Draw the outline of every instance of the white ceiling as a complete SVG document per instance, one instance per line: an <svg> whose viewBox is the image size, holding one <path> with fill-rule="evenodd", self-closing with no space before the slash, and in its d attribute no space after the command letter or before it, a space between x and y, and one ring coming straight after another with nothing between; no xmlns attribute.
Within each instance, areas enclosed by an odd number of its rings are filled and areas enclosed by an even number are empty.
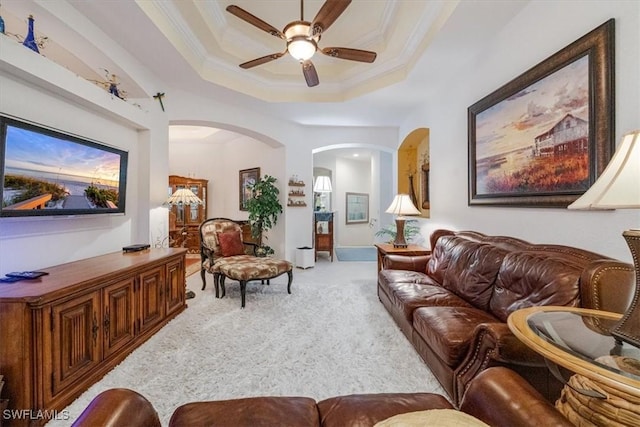
<svg viewBox="0 0 640 427"><path fill-rule="evenodd" d="M27 15L34 14L36 21L36 34L50 37L42 53L54 60L83 63L72 66L84 69L88 79L105 80L106 70L117 75L120 86L131 98L149 97L158 92L167 92L166 103L171 103L171 89L190 92L306 125L359 126L397 126L427 98L434 87L454 83L456 78L450 71L463 66L472 58L482 54L484 43L497 34L530 0L354 0L321 38L320 47L337 46L376 51L378 56L373 64L341 60L317 54L313 58L321 84L310 89L306 85L299 65L290 56L247 70L239 68L237 64L286 49L284 41L256 28L225 11L228 4L235 4L279 29L301 16L299 0L58 0L54 2L38 0L2 0L1 14L7 22L7 31L22 36L25 32ZM305 0L305 20L311 20L324 2L320 0ZM68 50L64 55L56 52Z"/></svg>

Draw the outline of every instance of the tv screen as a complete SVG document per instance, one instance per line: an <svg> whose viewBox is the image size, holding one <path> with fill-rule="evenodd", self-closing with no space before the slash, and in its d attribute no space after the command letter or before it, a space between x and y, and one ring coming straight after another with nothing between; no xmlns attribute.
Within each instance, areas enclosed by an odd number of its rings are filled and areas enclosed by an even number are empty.
<svg viewBox="0 0 640 427"><path fill-rule="evenodd" d="M5 116L0 116L0 177L3 184L0 190L1 205L0 217L14 217L78 215L124 213L128 152L90 140Z"/></svg>

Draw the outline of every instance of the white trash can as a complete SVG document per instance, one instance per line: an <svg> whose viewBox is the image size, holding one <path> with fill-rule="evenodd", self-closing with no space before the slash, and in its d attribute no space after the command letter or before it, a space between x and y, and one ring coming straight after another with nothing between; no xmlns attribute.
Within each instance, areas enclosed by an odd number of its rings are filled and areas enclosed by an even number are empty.
<svg viewBox="0 0 640 427"><path fill-rule="evenodd" d="M307 247L300 247L296 249L296 254L295 261L296 267L304 269L314 267L315 263L315 254L313 248Z"/></svg>

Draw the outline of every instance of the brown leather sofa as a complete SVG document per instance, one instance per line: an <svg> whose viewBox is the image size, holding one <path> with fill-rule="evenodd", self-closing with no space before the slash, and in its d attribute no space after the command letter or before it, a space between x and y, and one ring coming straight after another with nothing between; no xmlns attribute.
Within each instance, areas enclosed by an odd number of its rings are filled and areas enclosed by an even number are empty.
<svg viewBox="0 0 640 427"><path fill-rule="evenodd" d="M394 393L390 394L365 394L333 397L319 402L307 397L256 397L230 400L188 403L177 408L170 419L169 427L206 426L253 427L267 426L292 427L316 426L331 427L367 427L398 414L433 409L452 409L451 405L443 396L429 393ZM471 382L460 408L462 412L473 416L494 427L563 426L572 425L553 406L515 372L505 368L498 367L486 370ZM74 427L116 426L141 427L159 427L161 423L156 412L150 402L138 393L127 389L111 389L97 395L74 423Z"/></svg>
<svg viewBox="0 0 640 427"><path fill-rule="evenodd" d="M507 366L521 374L551 402L559 396L561 383L550 376L543 359L519 341L510 331L506 322L509 314L518 309L538 305L578 306L623 313L634 295L633 266L595 253L567 246L536 244L505 236L488 236L478 232L466 231L436 230L430 237L432 252L429 256L388 255L378 276L378 294L381 301L455 403L459 402L471 380L483 370L492 366Z"/></svg>

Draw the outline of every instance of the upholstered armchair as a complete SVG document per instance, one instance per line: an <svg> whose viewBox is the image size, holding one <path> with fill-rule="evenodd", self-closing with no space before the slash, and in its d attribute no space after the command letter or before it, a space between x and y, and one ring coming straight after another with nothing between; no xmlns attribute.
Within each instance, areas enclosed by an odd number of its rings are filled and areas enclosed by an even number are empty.
<svg viewBox="0 0 640 427"><path fill-rule="evenodd" d="M227 218L213 218L205 220L199 227L201 246L201 276L203 284L202 290L206 289L206 272L213 274L216 296L219 297L220 279L220 266L227 261L240 261L246 258L251 258L255 257L255 251L258 246L254 243L244 242L242 239L242 230L240 225L232 220Z"/></svg>

